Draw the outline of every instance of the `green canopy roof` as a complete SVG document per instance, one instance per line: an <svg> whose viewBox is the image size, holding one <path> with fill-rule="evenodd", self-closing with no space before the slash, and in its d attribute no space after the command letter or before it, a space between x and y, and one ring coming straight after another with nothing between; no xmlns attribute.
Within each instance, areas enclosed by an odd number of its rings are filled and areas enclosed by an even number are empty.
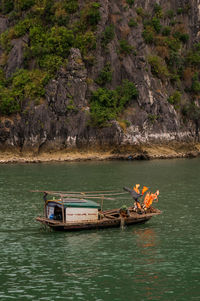
<svg viewBox="0 0 200 301"><path fill-rule="evenodd" d="M62 206L64 203L64 207L67 208L95 208L99 209L100 207L100 205L99 204L95 202L90 200L71 198L65 198L67 199L63 199L63 201L59 200L49 200L48 203L49 206L54 206L58 205Z"/></svg>

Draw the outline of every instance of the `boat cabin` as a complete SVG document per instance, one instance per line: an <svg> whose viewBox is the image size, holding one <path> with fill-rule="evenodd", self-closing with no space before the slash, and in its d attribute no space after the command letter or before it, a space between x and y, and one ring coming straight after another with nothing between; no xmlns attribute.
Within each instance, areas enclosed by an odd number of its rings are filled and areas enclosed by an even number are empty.
<svg viewBox="0 0 200 301"><path fill-rule="evenodd" d="M61 199L55 200L47 200L45 204L45 217L49 219L61 221L67 223L90 221L97 221L98 219L98 210L100 209L100 205L95 202L89 200L72 198L65 198Z"/></svg>

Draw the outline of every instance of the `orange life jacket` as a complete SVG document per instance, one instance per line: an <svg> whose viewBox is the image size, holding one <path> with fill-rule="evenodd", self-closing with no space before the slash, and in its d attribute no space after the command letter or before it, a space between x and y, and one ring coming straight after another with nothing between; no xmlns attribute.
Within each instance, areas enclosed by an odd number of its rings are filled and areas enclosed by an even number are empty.
<svg viewBox="0 0 200 301"><path fill-rule="evenodd" d="M140 194L139 187L141 186L138 184L137 183L133 189L136 193Z"/></svg>
<svg viewBox="0 0 200 301"><path fill-rule="evenodd" d="M154 193L149 194L151 193L147 193L144 199L144 204L146 208L149 208L152 204L154 200L155 200L159 201L158 200L159 191L155 191L157 192L153 194Z"/></svg>
<svg viewBox="0 0 200 301"><path fill-rule="evenodd" d="M144 186L143 185L142 194L143 195L148 189L148 187Z"/></svg>

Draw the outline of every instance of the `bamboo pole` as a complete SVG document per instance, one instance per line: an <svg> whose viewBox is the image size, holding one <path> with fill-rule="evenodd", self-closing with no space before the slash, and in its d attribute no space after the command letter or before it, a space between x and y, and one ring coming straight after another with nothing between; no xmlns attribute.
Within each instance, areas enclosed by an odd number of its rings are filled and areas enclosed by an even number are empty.
<svg viewBox="0 0 200 301"><path fill-rule="evenodd" d="M30 192L45 192L49 194L55 195L59 195L63 194L61 195L70 194L85 194L85 195L89 194L93 194L104 195L108 192L107 196L108 195L116 195L125 194L128 192L114 191L109 190L107 191L89 191L85 192L87 191L78 192L66 191L67 192L61 191L54 191L42 190L44 191L40 190L30 190Z"/></svg>
<svg viewBox="0 0 200 301"><path fill-rule="evenodd" d="M90 195L92 194L83 193L79 193L75 194L71 193L62 193L63 196L77 197L81 197L82 196L90 198L93 197L109 196L119 195L123 195L128 193L126 192L121 192L119 193L104 193L94 194ZM58 194L56 193L50 193L49 191L49 194Z"/></svg>
<svg viewBox="0 0 200 301"><path fill-rule="evenodd" d="M101 211L103 211L103 205L104 197L102 197L101 202Z"/></svg>
<svg viewBox="0 0 200 301"><path fill-rule="evenodd" d="M62 213L63 219L63 223L65 223L65 219L64 212L65 214L64 205L63 197L61 194L62 206Z"/></svg>
<svg viewBox="0 0 200 301"><path fill-rule="evenodd" d="M46 202L45 200L44 207L44 217L47 218L46 206Z"/></svg>

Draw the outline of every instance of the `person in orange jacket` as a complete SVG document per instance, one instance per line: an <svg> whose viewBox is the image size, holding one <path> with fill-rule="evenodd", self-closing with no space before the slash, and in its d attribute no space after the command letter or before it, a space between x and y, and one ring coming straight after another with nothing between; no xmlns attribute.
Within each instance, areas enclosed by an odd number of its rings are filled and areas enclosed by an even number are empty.
<svg viewBox="0 0 200 301"><path fill-rule="evenodd" d="M159 190L157 190L154 194L149 192L147 193L144 199L143 207L146 212L148 208L152 205L153 201L158 201Z"/></svg>
<svg viewBox="0 0 200 301"><path fill-rule="evenodd" d="M134 204L134 210L139 213L142 213L143 210L140 203L139 198L144 195L144 193L149 189L145 186L143 187L142 192L141 194L139 190L140 185L138 184L137 183L133 189L127 188L129 187L124 187L123 189L129 192L135 201Z"/></svg>

